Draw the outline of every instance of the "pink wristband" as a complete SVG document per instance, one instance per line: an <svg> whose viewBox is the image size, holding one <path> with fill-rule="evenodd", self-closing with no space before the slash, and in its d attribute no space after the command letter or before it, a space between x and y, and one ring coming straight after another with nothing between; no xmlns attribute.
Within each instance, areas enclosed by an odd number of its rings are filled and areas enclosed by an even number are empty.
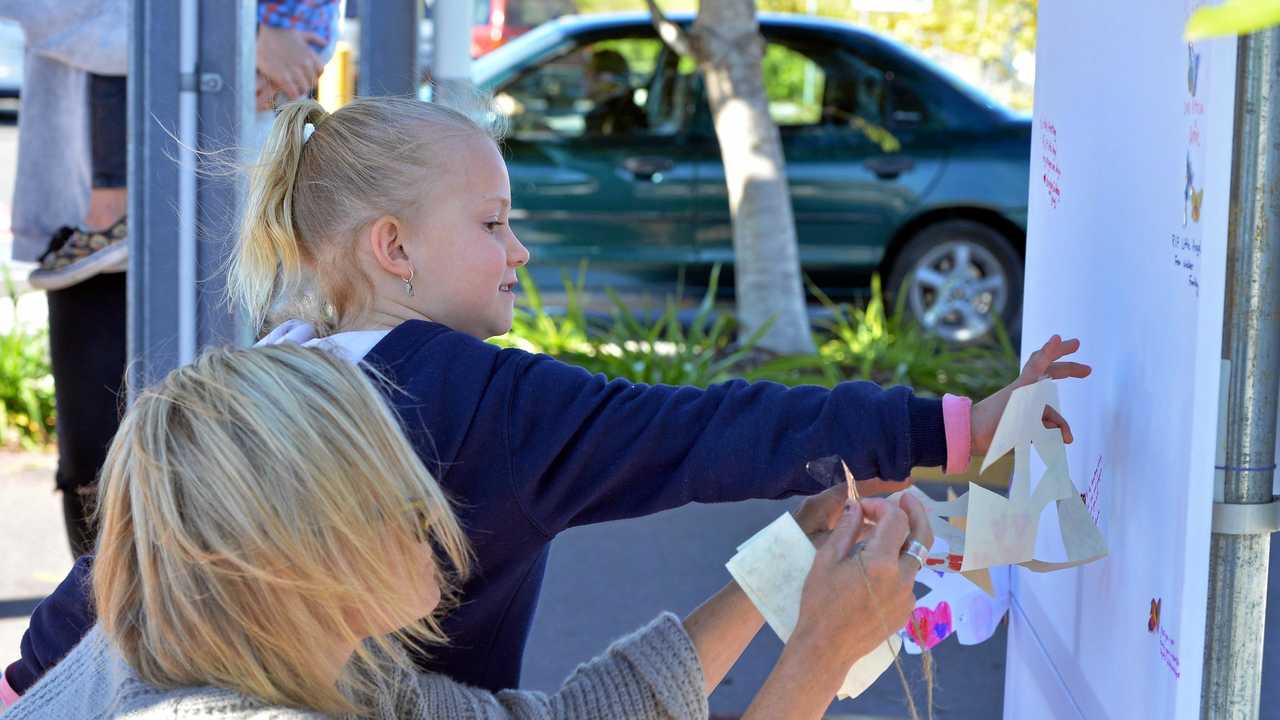
<svg viewBox="0 0 1280 720"><path fill-rule="evenodd" d="M947 394L943 396L942 404L947 450L947 461L944 473L950 475L959 474L967 471L971 458L971 400L966 397Z"/></svg>
<svg viewBox="0 0 1280 720"><path fill-rule="evenodd" d="M20 697L10 686L2 670L0 672L0 711L14 704Z"/></svg>

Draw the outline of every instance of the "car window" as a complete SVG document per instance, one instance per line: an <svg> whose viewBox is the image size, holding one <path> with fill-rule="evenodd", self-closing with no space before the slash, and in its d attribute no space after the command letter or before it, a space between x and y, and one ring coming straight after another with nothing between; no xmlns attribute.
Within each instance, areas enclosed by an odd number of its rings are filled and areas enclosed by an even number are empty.
<svg viewBox="0 0 1280 720"><path fill-rule="evenodd" d="M668 135L682 129L691 107L691 82L695 67L692 61L685 62L668 52L658 38L609 38L573 48L522 73L495 93L495 105L507 117L510 134L517 139L581 138Z"/></svg>
<svg viewBox="0 0 1280 720"><path fill-rule="evenodd" d="M892 125L899 127L922 127L934 124L935 119L908 79L898 76L893 73L888 73L889 105L889 119Z"/></svg>
<svg viewBox="0 0 1280 720"><path fill-rule="evenodd" d="M472 8L473 12L473 17L472 21L474 25L487 25L490 23L491 5L490 0L474 0Z"/></svg>
<svg viewBox="0 0 1280 720"><path fill-rule="evenodd" d="M887 83L885 73L852 52L842 49L831 53L826 58L834 81L828 87L828 91L823 100L823 120L825 124L839 126L864 123L881 127L885 122Z"/></svg>
<svg viewBox="0 0 1280 720"><path fill-rule="evenodd" d="M819 45L790 40L769 42L763 60L764 81L771 116L781 128L854 128L881 146L893 147L893 132L936 124L936 118L910 78L879 67L848 48L829 44Z"/></svg>
<svg viewBox="0 0 1280 720"><path fill-rule="evenodd" d="M775 43L768 43L762 61L763 80L770 114L779 127L815 125L822 121L822 100L826 83L826 73L812 58L786 45Z"/></svg>

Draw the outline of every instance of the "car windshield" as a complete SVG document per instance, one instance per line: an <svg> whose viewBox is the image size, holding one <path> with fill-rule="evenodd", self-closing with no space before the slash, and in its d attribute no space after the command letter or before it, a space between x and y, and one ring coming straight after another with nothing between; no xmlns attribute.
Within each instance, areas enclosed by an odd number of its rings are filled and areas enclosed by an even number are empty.
<svg viewBox="0 0 1280 720"><path fill-rule="evenodd" d="M498 79L498 75L507 70L520 58L528 54L538 54L539 50L559 41L562 35L558 22L545 23L486 54L472 61L472 78L476 85L482 88L487 88Z"/></svg>

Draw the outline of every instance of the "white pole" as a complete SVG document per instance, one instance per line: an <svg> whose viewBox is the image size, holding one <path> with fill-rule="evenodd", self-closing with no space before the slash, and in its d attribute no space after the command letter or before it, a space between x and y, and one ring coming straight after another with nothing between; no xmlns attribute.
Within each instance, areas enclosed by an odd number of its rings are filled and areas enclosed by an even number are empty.
<svg viewBox="0 0 1280 720"><path fill-rule="evenodd" d="M450 90L470 87L472 17L474 10L472 0L436 0L433 11L433 50L432 77L437 89L447 96Z"/></svg>
<svg viewBox="0 0 1280 720"><path fill-rule="evenodd" d="M179 96L178 199L178 365L185 365L194 359L196 350L197 318L196 268L197 264L196 231L197 198L195 149L198 142L197 110L198 92L196 86L181 89ZM180 11L179 55L179 72L186 77L195 77L199 47L199 10L197 0L182 0Z"/></svg>

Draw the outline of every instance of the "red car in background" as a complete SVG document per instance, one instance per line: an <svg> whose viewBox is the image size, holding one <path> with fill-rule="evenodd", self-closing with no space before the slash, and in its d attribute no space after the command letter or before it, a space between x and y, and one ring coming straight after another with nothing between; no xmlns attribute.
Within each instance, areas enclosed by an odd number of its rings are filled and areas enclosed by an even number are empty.
<svg viewBox="0 0 1280 720"><path fill-rule="evenodd" d="M471 57L479 57L543 23L561 16L576 13L577 9L573 0L474 0L474 11L471 46Z"/></svg>

